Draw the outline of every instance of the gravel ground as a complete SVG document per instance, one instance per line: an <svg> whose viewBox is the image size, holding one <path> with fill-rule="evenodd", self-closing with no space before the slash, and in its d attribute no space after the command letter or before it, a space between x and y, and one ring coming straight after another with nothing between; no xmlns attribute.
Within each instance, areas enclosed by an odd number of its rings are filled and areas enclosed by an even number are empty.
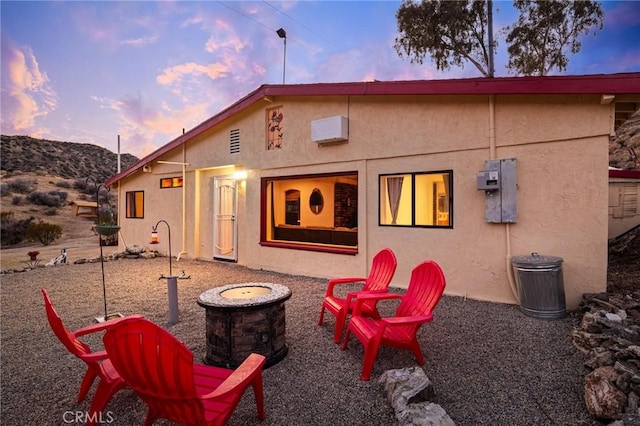
<svg viewBox="0 0 640 426"><path fill-rule="evenodd" d="M230 421L229 425L391 425L395 423L394 414L376 380L384 370L414 366L415 361L409 352L383 348L376 361L370 382L359 380L363 353L361 345L352 337L348 350L342 351L332 341L334 318L326 314L323 327L316 326L326 280L251 270L234 264L183 260L173 263L174 272L184 270L192 279L179 281L179 323L169 326L166 281L157 278L168 271L167 258L147 260L122 260L104 263L109 311L143 315L166 328L192 350L198 362L205 354L205 311L195 303L200 293L213 287L240 282L273 282L288 286L294 295L286 302L286 337L290 352L282 361L264 371L266 422L257 421L253 393L248 391ZM425 355L425 372L435 385L436 399L458 425L600 425L589 417L583 401L584 368L582 354L571 345L570 334L576 319L546 321L524 316L517 306L489 303L444 296L436 309L434 322L421 327L419 338ZM46 320L40 288L46 287L58 312L70 330L84 326L103 313L100 263L41 269L2 276L1 297L1 425L52 425L75 424L68 413L87 412L90 400L76 404L75 399L85 369L83 363L68 353L53 334ZM107 407L113 425L141 425L147 408L130 389L116 393ZM390 301L381 312L391 314L396 306ZM93 346L100 345L100 337L84 340Z"/></svg>

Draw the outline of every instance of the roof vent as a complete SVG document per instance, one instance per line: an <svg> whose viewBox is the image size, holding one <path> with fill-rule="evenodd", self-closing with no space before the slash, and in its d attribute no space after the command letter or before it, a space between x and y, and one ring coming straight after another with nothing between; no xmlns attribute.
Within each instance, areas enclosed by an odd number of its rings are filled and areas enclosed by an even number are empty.
<svg viewBox="0 0 640 426"><path fill-rule="evenodd" d="M348 141L348 118L341 116L333 116L327 118L311 121L311 141L318 144L334 142Z"/></svg>

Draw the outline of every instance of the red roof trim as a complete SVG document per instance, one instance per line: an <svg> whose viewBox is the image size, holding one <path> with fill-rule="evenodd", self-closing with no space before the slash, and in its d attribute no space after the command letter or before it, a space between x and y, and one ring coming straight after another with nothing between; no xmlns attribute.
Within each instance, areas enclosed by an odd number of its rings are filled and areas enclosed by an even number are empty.
<svg viewBox="0 0 640 426"><path fill-rule="evenodd" d="M640 73L622 73L606 75L519 77L481 78L438 80L391 81L301 84L291 85L263 85L235 103L137 162L126 170L108 179L105 183L108 186L132 174L146 164L181 145L188 140L204 132L263 98L273 96L360 96L383 95L485 95L518 94L522 95L543 94L640 94Z"/></svg>
<svg viewBox="0 0 640 426"><path fill-rule="evenodd" d="M625 178L634 179L640 179L640 170L609 170L609 177Z"/></svg>

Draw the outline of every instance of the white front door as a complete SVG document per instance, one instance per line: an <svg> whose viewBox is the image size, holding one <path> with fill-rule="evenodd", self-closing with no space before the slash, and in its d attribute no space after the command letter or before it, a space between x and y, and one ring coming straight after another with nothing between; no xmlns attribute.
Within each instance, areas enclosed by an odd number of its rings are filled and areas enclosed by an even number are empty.
<svg viewBox="0 0 640 426"><path fill-rule="evenodd" d="M237 233L236 212L237 206L236 181L233 177L227 176L214 178L214 233L213 237L214 245L214 259L219 259L237 261Z"/></svg>

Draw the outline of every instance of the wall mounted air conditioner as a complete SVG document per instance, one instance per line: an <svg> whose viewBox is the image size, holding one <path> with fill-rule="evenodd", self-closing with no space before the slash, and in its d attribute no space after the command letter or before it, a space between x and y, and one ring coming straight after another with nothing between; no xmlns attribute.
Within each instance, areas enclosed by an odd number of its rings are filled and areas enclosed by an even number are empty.
<svg viewBox="0 0 640 426"><path fill-rule="evenodd" d="M348 139L348 118L343 116L333 116L327 118L311 121L311 141L314 143L321 144L325 143L347 141Z"/></svg>

